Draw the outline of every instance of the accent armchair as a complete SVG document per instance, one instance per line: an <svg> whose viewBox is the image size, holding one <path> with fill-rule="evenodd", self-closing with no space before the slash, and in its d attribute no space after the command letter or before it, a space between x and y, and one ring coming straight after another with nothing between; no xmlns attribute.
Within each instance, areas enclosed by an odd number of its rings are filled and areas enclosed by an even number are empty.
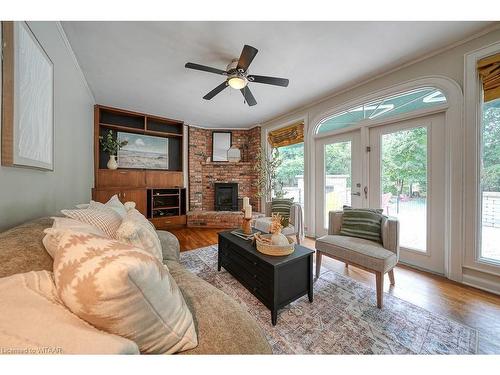
<svg viewBox="0 0 500 375"><path fill-rule="evenodd" d="M304 238L304 227L302 207L298 203L294 203L291 205L290 212L289 225L282 229L282 233L286 236L295 236L299 245ZM271 206L271 202L266 202L265 209L265 217L256 219L254 223L254 228L264 233L268 233L271 222L272 211Z"/></svg>
<svg viewBox="0 0 500 375"><path fill-rule="evenodd" d="M399 221L395 218L383 216L381 224L381 233L382 243L377 242L365 239L340 235L343 211L331 211L329 214L329 222L328 235L316 239L316 278L318 278L320 272L322 256L325 255L345 263L347 268L349 264L375 274L376 275L377 307L382 309L383 303L383 292L384 274L388 273L391 285L395 284L393 269L399 261Z"/></svg>

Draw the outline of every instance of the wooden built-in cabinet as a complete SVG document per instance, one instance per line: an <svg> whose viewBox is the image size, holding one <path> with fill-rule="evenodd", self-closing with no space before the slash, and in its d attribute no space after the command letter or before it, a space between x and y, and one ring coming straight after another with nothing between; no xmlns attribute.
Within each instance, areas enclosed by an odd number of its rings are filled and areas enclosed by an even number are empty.
<svg viewBox="0 0 500 375"><path fill-rule="evenodd" d="M95 105L94 110L94 152L95 186L92 192L93 199L104 203L116 194L122 202L134 201L138 210L147 217L158 228L186 224L186 191L183 178L183 143L184 125L182 121L175 120L99 105ZM101 150L98 136L107 134L110 129L115 137L118 132L140 134L168 138L168 170L134 169L130 168L113 170L107 169L108 155ZM152 198L154 191L161 193L162 189L173 189L176 193L178 198L176 210L165 211L168 215L159 216L160 209L154 209Z"/></svg>

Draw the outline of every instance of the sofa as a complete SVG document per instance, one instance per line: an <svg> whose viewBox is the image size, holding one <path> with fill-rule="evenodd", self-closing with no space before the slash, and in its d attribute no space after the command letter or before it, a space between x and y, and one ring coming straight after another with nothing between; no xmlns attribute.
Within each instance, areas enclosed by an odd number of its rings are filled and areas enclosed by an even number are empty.
<svg viewBox="0 0 500 375"><path fill-rule="evenodd" d="M254 318L235 301L224 293L188 271L178 262L179 256L178 249L169 248L164 251L164 262L168 267L172 276L179 287L192 314L198 338L198 344L196 348L185 351L179 354L272 354L271 348L264 335ZM53 219L48 218L41 218L17 226L0 234L0 278L20 273L45 270L52 271L53 261L42 244L43 230L52 226ZM163 246L173 239L164 233L159 235Z"/></svg>

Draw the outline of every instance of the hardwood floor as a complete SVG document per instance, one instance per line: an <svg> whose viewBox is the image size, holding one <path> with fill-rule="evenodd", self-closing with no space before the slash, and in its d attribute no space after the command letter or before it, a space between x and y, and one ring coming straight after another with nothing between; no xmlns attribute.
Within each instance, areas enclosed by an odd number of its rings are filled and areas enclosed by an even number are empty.
<svg viewBox="0 0 500 375"><path fill-rule="evenodd" d="M451 281L443 277L411 268L403 265L398 265L394 271L396 285L390 286L387 274L384 284L384 291L432 312L447 317L479 330L479 353L486 354L500 354L500 296L486 292ZM181 252L207 246L217 243L217 234L221 229L175 228L177 229L168 229L180 240ZM341 274L345 275L373 288L375 293L375 279L374 275L352 266L346 268L345 264L323 256L322 265ZM315 239L306 238L303 245L314 249Z"/></svg>

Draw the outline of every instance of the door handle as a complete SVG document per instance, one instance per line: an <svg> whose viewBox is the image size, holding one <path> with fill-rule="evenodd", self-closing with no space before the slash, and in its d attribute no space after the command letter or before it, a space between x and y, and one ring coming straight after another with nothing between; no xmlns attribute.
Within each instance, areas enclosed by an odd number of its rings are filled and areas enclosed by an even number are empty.
<svg viewBox="0 0 500 375"><path fill-rule="evenodd" d="M366 185L364 188L365 199L367 199L368 192L368 188Z"/></svg>
<svg viewBox="0 0 500 375"><path fill-rule="evenodd" d="M357 193L351 193L351 195L356 196L361 196L361 193L359 192L355 192Z"/></svg>

